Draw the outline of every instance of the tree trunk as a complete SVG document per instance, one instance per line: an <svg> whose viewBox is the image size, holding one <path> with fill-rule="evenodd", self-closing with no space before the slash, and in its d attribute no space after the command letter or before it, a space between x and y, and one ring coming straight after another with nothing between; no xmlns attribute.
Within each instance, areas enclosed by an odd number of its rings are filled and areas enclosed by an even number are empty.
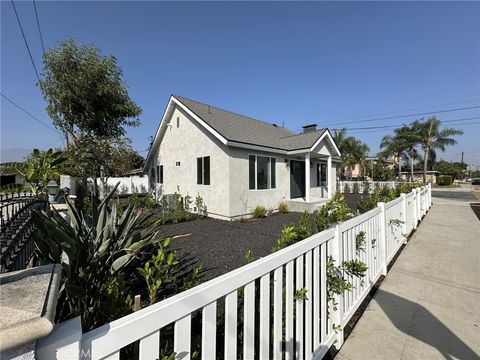
<svg viewBox="0 0 480 360"><path fill-rule="evenodd" d="M424 154L424 159L423 176L423 183L426 184L426 175L428 162L429 150L430 149L426 148Z"/></svg>
<svg viewBox="0 0 480 360"><path fill-rule="evenodd" d="M411 182L415 181L414 180L414 170L413 159L411 156L410 160L411 174Z"/></svg>
<svg viewBox="0 0 480 360"><path fill-rule="evenodd" d="M398 160L398 164L399 170L398 181L401 181L401 173L402 161L401 156L399 153Z"/></svg>

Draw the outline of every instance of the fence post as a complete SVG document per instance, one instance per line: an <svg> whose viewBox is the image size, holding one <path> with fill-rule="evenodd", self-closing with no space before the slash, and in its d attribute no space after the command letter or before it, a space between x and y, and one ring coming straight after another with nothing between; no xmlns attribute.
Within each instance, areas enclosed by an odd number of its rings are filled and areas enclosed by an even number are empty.
<svg viewBox="0 0 480 360"><path fill-rule="evenodd" d="M417 208L417 222L420 222L422 218L421 205L421 188L418 188L417 191L417 200L416 204Z"/></svg>
<svg viewBox="0 0 480 360"><path fill-rule="evenodd" d="M401 234L405 237L404 242L404 244L406 244L408 235L407 231L407 204L406 195L405 193L401 193L401 199L402 208L403 234Z"/></svg>
<svg viewBox="0 0 480 360"><path fill-rule="evenodd" d="M377 205L381 210L380 214L379 233L379 237L380 257L382 260L382 275L386 276L387 272L387 263L388 255L387 251L386 234L386 224L385 203L380 201Z"/></svg>
<svg viewBox="0 0 480 360"><path fill-rule="evenodd" d="M330 249L330 253L332 257L335 261L337 266L341 266L343 259L343 255L342 238L339 223L335 227L335 236L333 240L329 242L331 245ZM343 300L343 293L335 296L335 298L333 301L337 303L336 310L333 311L332 316L332 324L337 325L342 325L344 311ZM341 326L335 330L335 335L336 341L335 346L338 350L343 345L344 341L344 331Z"/></svg>
<svg viewBox="0 0 480 360"><path fill-rule="evenodd" d="M56 325L51 333L37 342L35 355L35 359L40 360L69 360L85 358L90 358L90 354L81 354L81 344L82 334L81 317L79 316Z"/></svg>
<svg viewBox="0 0 480 360"><path fill-rule="evenodd" d="M429 209L432 205L432 197L431 193L432 187L432 183L429 183L428 190L428 202L429 200L428 205Z"/></svg>
<svg viewBox="0 0 480 360"><path fill-rule="evenodd" d="M414 195L413 195L412 199L413 205L413 229L415 230L417 227L418 220L417 209L417 199L416 201L417 195L417 190L416 188L412 190Z"/></svg>

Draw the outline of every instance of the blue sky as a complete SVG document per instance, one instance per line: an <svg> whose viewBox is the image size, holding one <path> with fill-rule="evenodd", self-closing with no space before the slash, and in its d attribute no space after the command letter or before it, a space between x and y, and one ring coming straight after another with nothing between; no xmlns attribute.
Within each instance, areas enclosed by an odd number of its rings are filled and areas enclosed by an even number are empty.
<svg viewBox="0 0 480 360"><path fill-rule="evenodd" d="M96 44L104 54L115 56L123 70L130 95L143 109L140 127L127 130L134 146L143 155L157 126L170 94L174 93L259 119L298 129L305 123L315 122L322 127L337 128L347 121L357 121L346 127L390 126L410 122L424 115L370 121L366 120L432 111L480 106L480 3L476 2L308 2L304 3L148 2L52 2L36 1L45 47L49 49L70 34L79 42ZM43 101L10 1L1 1L1 92L43 121L51 125ZM58 135L32 119L2 98L1 105L1 148L4 155L7 149L27 149L61 145ZM480 165L480 112L478 108L436 114L442 120L475 119L448 123L466 131L457 144L441 156L448 160L459 160L462 150L468 163ZM36 65L40 70L42 53L32 1L15 3ZM370 146L372 154L377 153L380 140L388 129L350 131Z"/></svg>

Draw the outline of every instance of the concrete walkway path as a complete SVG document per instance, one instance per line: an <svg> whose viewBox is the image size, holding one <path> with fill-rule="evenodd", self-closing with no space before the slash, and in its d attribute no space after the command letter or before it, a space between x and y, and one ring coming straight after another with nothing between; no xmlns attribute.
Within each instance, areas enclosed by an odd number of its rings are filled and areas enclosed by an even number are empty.
<svg viewBox="0 0 480 360"><path fill-rule="evenodd" d="M432 197L434 204L394 265L347 340L336 357L337 360L412 359L426 360L435 359L456 359L473 360L480 359L480 223L470 206L471 202L480 202L470 191L470 187L434 192Z"/></svg>

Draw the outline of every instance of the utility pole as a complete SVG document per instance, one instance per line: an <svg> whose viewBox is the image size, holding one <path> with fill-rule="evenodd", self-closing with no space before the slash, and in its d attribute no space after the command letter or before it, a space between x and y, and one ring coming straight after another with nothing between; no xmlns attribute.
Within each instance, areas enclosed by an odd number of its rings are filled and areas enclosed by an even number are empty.
<svg viewBox="0 0 480 360"><path fill-rule="evenodd" d="M462 150L461 157L461 162L463 166L464 160L464 153Z"/></svg>

